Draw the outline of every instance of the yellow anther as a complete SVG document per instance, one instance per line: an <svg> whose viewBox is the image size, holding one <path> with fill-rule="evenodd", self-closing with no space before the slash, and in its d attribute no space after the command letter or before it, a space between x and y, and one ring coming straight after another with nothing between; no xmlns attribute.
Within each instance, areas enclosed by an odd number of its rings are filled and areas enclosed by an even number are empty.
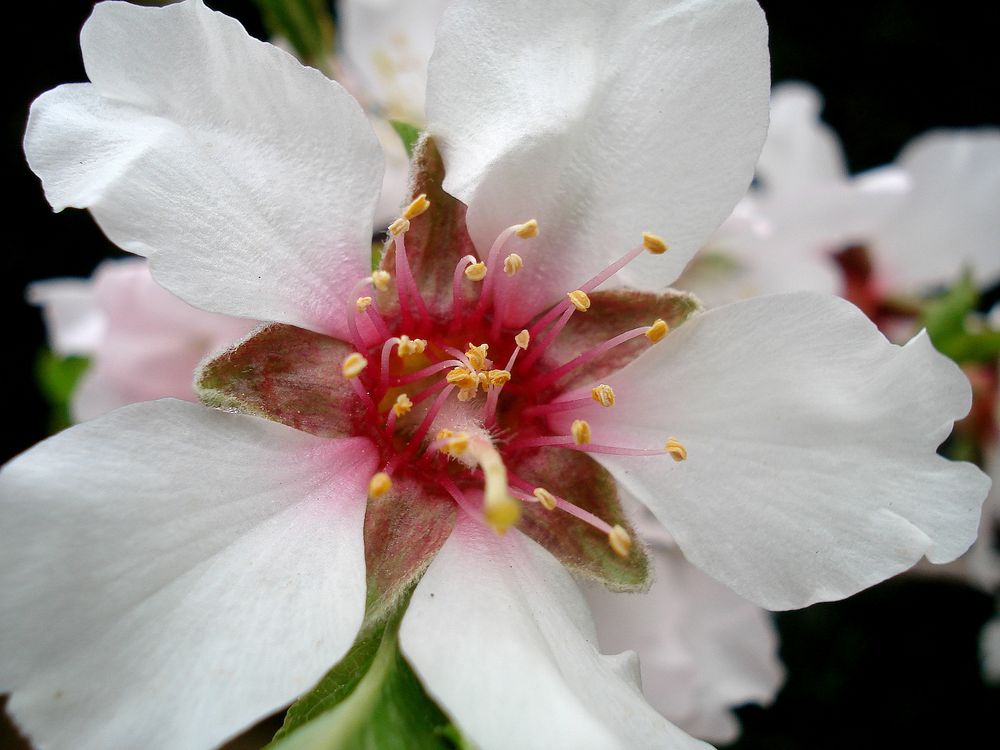
<svg viewBox="0 0 1000 750"><path fill-rule="evenodd" d="M388 290L391 279L389 272L382 270L375 270L371 276L371 281L374 287L379 291L384 292Z"/></svg>
<svg viewBox="0 0 1000 750"><path fill-rule="evenodd" d="M442 448L442 451L451 455L456 456L463 454L468 449L470 438L468 434L463 432L459 432L450 437Z"/></svg>
<svg viewBox="0 0 1000 750"><path fill-rule="evenodd" d="M514 337L516 345L520 348L524 350L528 348L530 341L530 334L528 330L524 329L518 334Z"/></svg>
<svg viewBox="0 0 1000 750"><path fill-rule="evenodd" d="M444 440L450 437L454 434L451 430L446 428L441 428L436 435L436 440Z"/></svg>
<svg viewBox="0 0 1000 750"><path fill-rule="evenodd" d="M605 408L615 405L615 395L612 387L606 384L600 384L592 389L592 399Z"/></svg>
<svg viewBox="0 0 1000 750"><path fill-rule="evenodd" d="M409 413L413 406L413 401L404 393L398 395L395 402L392 407L393 411L398 418Z"/></svg>
<svg viewBox="0 0 1000 750"><path fill-rule="evenodd" d="M589 296L581 290L577 290L567 293L567 296L576 309L581 312L585 312L590 308L591 304Z"/></svg>
<svg viewBox="0 0 1000 750"><path fill-rule="evenodd" d="M477 389L474 387L467 389L460 389L457 395L458 400L462 402L467 402L475 398L477 394Z"/></svg>
<svg viewBox="0 0 1000 750"><path fill-rule="evenodd" d="M632 545L632 539L626 530L620 525L616 524L611 529L608 535L609 544L614 552L621 557L625 558L629 555Z"/></svg>
<svg viewBox="0 0 1000 750"><path fill-rule="evenodd" d="M446 377L446 381L450 384L458 386L462 390L475 389L478 385L478 379L475 373L463 366L458 366L449 371Z"/></svg>
<svg viewBox="0 0 1000 750"><path fill-rule="evenodd" d="M668 324L662 319L656 319L650 326L644 334L652 343L656 343L663 339L668 334L670 329Z"/></svg>
<svg viewBox="0 0 1000 750"><path fill-rule="evenodd" d="M472 281L482 281L485 277L487 273L487 267L485 263L480 261L467 266L464 271L465 276Z"/></svg>
<svg viewBox="0 0 1000 750"><path fill-rule="evenodd" d="M671 436L666 442L664 449L677 462L683 461L687 459L687 451L684 445Z"/></svg>
<svg viewBox="0 0 1000 750"><path fill-rule="evenodd" d="M511 377L511 373L508 370L494 369L489 371L488 376L488 382L490 386L500 387L510 381Z"/></svg>
<svg viewBox="0 0 1000 750"><path fill-rule="evenodd" d="M371 304L374 299L370 296L361 296L356 301L356 308L357 312L361 313L366 311Z"/></svg>
<svg viewBox="0 0 1000 750"><path fill-rule="evenodd" d="M576 444L580 445L589 444L591 437L591 428L587 421L578 419L573 422L571 426L571 433Z"/></svg>
<svg viewBox="0 0 1000 750"><path fill-rule="evenodd" d="M483 512L487 521L498 534L503 534L520 519L520 504L510 496L506 470L501 456L494 446L485 438L477 437L470 440L468 450L480 465L485 479Z"/></svg>
<svg viewBox="0 0 1000 750"><path fill-rule="evenodd" d="M490 384L490 380L488 372L484 371L477 372L478 385L482 388L483 392L487 392Z"/></svg>
<svg viewBox="0 0 1000 750"><path fill-rule="evenodd" d="M370 480L368 488L368 497L374 499L380 497L388 492L392 487L392 482L390 476L384 472L377 472Z"/></svg>
<svg viewBox="0 0 1000 750"><path fill-rule="evenodd" d="M663 238L657 235L646 232L643 232L643 245L650 253L658 255L664 253L668 249L668 245Z"/></svg>
<svg viewBox="0 0 1000 750"><path fill-rule="evenodd" d="M342 373L344 377L350 379L358 377L368 364L367 360L359 353L356 352L349 355L343 360L342 367Z"/></svg>
<svg viewBox="0 0 1000 750"><path fill-rule="evenodd" d="M394 237L404 233L410 229L410 222L406 219L401 217L395 220L388 228L389 234Z"/></svg>
<svg viewBox="0 0 1000 750"><path fill-rule="evenodd" d="M430 207L430 203L425 194L420 194L411 202L403 212L401 218L405 220L411 220L424 213Z"/></svg>
<svg viewBox="0 0 1000 750"><path fill-rule="evenodd" d="M520 255L512 253L505 258L503 266L505 273L512 276L524 266L524 262Z"/></svg>
<svg viewBox="0 0 1000 750"><path fill-rule="evenodd" d="M406 334L399 336L399 340L396 351L399 357L406 357L415 354L420 354L424 352L428 341L421 339L410 339Z"/></svg>
<svg viewBox="0 0 1000 750"><path fill-rule="evenodd" d="M474 370L482 370L485 366L487 358L488 344L484 343L475 347L471 342L467 344L468 348L465 353Z"/></svg>
<svg viewBox="0 0 1000 750"><path fill-rule="evenodd" d="M539 229L537 220L532 219L520 225L515 229L515 233L518 237L526 239L532 238L538 235Z"/></svg>
<svg viewBox="0 0 1000 750"><path fill-rule="evenodd" d="M538 499L540 503L545 509L550 511L555 509L557 506L556 498L546 489L542 487L538 487L534 489L532 494Z"/></svg>

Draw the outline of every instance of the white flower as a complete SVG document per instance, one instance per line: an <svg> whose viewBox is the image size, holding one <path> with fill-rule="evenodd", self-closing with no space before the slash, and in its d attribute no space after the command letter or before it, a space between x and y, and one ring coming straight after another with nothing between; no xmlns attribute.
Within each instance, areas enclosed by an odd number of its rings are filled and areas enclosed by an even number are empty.
<svg viewBox="0 0 1000 750"><path fill-rule="evenodd" d="M366 581L379 606L420 577L399 631L400 647L428 691L471 740L481 747L700 747L643 701L632 655L601 656L583 597L563 563L625 586L644 558L627 533L606 466L669 528L688 559L758 604L787 608L842 597L928 558L950 561L971 543L988 482L976 468L939 458L934 450L969 404L969 384L921 335L902 348L890 344L847 302L811 295L764 298L698 315L668 335L661 320L585 351L636 308L634 294L591 291L606 280L657 289L669 282L736 202L749 180L768 114L764 15L752 2L456 2L444 15L428 83L428 128L442 148L448 189L468 206L469 243L461 221L464 208L434 186L430 211L418 200L398 227L389 254L395 286L369 273L368 244L381 181L380 150L360 108L340 87L195 0L154 10L114 2L98 6L80 37L91 83L62 86L35 102L25 142L52 205L86 207L116 244L149 258L155 279L190 302L217 312L279 322L202 368L204 397L275 421L170 400L130 406L62 433L8 464L0 480L3 662L0 688L12 690L10 711L38 743L52 747L196 747L214 745L299 695L349 648L364 615ZM422 392L399 352L404 344L438 371ZM383 413L377 406L412 375L413 406ZM590 377L602 366L617 401L608 408L591 398ZM524 486L537 476L560 496L551 512ZM471 257L492 267L479 287L462 277ZM501 275L500 251L509 243L524 266ZM640 300L676 311L687 298L649 294ZM587 367L559 364L582 343ZM583 512L586 498L614 521ZM510 352L504 371L487 361Z"/></svg>

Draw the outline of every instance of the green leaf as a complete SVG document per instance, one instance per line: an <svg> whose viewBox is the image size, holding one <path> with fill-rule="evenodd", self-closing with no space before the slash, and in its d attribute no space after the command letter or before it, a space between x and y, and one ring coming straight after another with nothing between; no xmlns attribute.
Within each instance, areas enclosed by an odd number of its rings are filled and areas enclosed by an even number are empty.
<svg viewBox="0 0 1000 750"><path fill-rule="evenodd" d="M36 364L36 377L40 390L51 406L50 423L50 432L54 433L72 424L69 408L70 400L82 376L90 364L89 358L80 356L63 357L49 350L42 350L39 355Z"/></svg>
<svg viewBox="0 0 1000 750"><path fill-rule="evenodd" d="M409 123L399 120L389 120L390 123L397 134L400 138L409 157L413 156L415 146L420 136L420 132L419 128Z"/></svg>
<svg viewBox="0 0 1000 750"><path fill-rule="evenodd" d="M329 76L331 73L328 61L333 53L334 25L328 2L324 0L256 0L268 32L273 36L279 36L287 39L302 62L320 70Z"/></svg>
<svg viewBox="0 0 1000 750"><path fill-rule="evenodd" d="M926 304L920 322L926 329L935 347L942 353L959 363L988 362L1000 355L1000 331L984 328L972 328L969 324L979 302L979 295L970 275L966 274L954 287Z"/></svg>
<svg viewBox="0 0 1000 750"><path fill-rule="evenodd" d="M425 692L415 674L403 657L398 645L398 628L408 601L408 596L389 619L369 624L361 633L349 652L316 686L289 709L282 727L267 750L450 750L468 747L460 732Z"/></svg>

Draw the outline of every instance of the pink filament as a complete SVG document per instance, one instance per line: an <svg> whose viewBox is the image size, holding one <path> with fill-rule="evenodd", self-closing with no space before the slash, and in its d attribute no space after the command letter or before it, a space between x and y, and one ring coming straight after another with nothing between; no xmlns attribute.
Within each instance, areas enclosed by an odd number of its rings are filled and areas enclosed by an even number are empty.
<svg viewBox="0 0 1000 750"><path fill-rule="evenodd" d="M591 361L602 354L619 345L644 334L649 330L649 326L642 326L620 334L597 346L583 353L566 363L550 371L541 374L528 381L531 386L537 388L542 388L554 383L573 370Z"/></svg>
<svg viewBox="0 0 1000 750"><path fill-rule="evenodd" d="M438 396L424 417L418 429L409 442L406 449L406 453L412 455L419 447L423 439L444 403L451 392L455 389L454 385L449 384Z"/></svg>
<svg viewBox="0 0 1000 750"><path fill-rule="evenodd" d="M514 225L502 231L491 247L486 261L487 269L487 274L483 284L478 302L473 313L474 317L481 317L492 298L497 275L502 270L497 267L497 260L501 249L515 231L519 225Z"/></svg>
<svg viewBox="0 0 1000 750"><path fill-rule="evenodd" d="M595 403L592 398L586 397L576 399L561 401L556 401L545 404L537 405L526 408L524 412L524 416L536 416L546 414L551 414L590 406Z"/></svg>
<svg viewBox="0 0 1000 750"><path fill-rule="evenodd" d="M546 334L544 339L538 342L531 350L523 364L523 367L528 368L541 357L563 329L576 310L576 309L571 303L559 319Z"/></svg>
<svg viewBox="0 0 1000 750"><path fill-rule="evenodd" d="M395 267L397 282L397 286L404 328L412 327L412 318L408 302L411 302L417 308L421 321L429 321L429 314L424 301L414 281L406 252L404 234L402 232L394 237L395 251Z"/></svg>
<svg viewBox="0 0 1000 750"><path fill-rule="evenodd" d="M391 385L402 385L420 380L440 371L446 369L458 366L464 366L462 362L458 360L443 360L409 374L397 377L391 381Z"/></svg>
<svg viewBox="0 0 1000 750"><path fill-rule="evenodd" d="M462 279L466 267L472 263L476 263L476 258L471 255L466 255L459 260L456 266L453 277L452 326L453 330L460 322L462 317L461 313L462 291Z"/></svg>
<svg viewBox="0 0 1000 750"><path fill-rule="evenodd" d="M607 534L611 532L612 527L600 518L559 496L553 495L556 501L557 508L592 526L603 533ZM521 478L507 473L510 484L518 487L526 493L531 493L535 487ZM538 501L532 494L532 499Z"/></svg>
<svg viewBox="0 0 1000 750"><path fill-rule="evenodd" d="M380 384L387 384L389 379L389 361L392 348L399 344L399 338L393 337L385 341L381 353Z"/></svg>

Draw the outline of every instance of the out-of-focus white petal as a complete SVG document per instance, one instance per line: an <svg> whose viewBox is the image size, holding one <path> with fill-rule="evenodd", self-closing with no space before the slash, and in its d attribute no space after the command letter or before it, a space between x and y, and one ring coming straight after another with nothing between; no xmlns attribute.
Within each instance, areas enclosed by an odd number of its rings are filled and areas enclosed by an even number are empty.
<svg viewBox="0 0 1000 750"><path fill-rule="evenodd" d="M0 586L1 691L13 693L8 710L37 745L48 748L197 748L213 746L287 703L309 687L349 648L364 615L365 581L362 530L368 481L378 454L366 439L323 440L259 418L222 413L176 400L130 406L57 435L9 463L0 474Z"/></svg>
<svg viewBox="0 0 1000 750"><path fill-rule="evenodd" d="M912 291L927 287L953 284L965 267L971 270L977 283L984 287L1000 280L1000 150L1000 128L983 128L978 130L930 132L911 141L897 160L897 164L908 172L913 183L912 195L895 216L884 224L873 241L873 249L891 287Z"/></svg>
<svg viewBox="0 0 1000 750"><path fill-rule="evenodd" d="M424 107L427 84L427 66L434 48L435 30L449 0L424 0L417 2L402 0L339 0L337 4L345 62L353 74L352 79L373 110L387 118L403 120L419 126L424 122Z"/></svg>
<svg viewBox="0 0 1000 750"><path fill-rule="evenodd" d="M198 307L239 316L284 322L346 337L343 304L352 284L369 270L371 221L383 172L379 146L358 104L339 86L271 45L250 38L237 21L207 9L200 0L189 0L161 8L144 8L125 3L99 3L81 33L81 47L91 84L64 85L43 95L32 106L24 145L31 167L42 179L47 197L57 210L70 206L90 209L103 230L122 248L150 258L155 277L169 289Z"/></svg>
<svg viewBox="0 0 1000 750"><path fill-rule="evenodd" d="M664 457L597 456L668 528L689 560L742 595L769 609L785 609L844 597L908 568L925 554L931 562L950 562L974 541L980 508L990 480L973 465L948 461L934 452L972 403L969 384L956 365L935 351L924 333L901 347L889 343L857 308L838 298L803 293L760 298L719 308L693 318L609 380L618 398L614 409L588 408L576 416L591 419L593 443L656 448L673 435L687 447L688 459L678 464ZM569 433L567 418L551 419L557 432Z"/></svg>
<svg viewBox="0 0 1000 750"><path fill-rule="evenodd" d="M28 287L27 296L29 302L42 308L49 344L53 351L63 356L91 356L105 333L106 321L97 304L92 285L88 280L61 278L34 282Z"/></svg>
<svg viewBox="0 0 1000 750"><path fill-rule="evenodd" d="M666 255L640 258L615 277L617 282L641 288L660 288L675 279L709 233L718 226L747 189L766 128L769 80L765 22L758 4L744 0L628 0L612 3L520 0L506 3L462 1L452 3L444 14L430 68L427 109L429 130L439 141L447 169L444 188L468 204L470 234L483 253L503 228L536 217L542 234L516 246L526 265L513 281L517 303L507 313L517 323L560 297L641 242L641 231L665 236L672 248Z"/></svg>
<svg viewBox="0 0 1000 750"><path fill-rule="evenodd" d="M502 538L467 517L462 518L416 589L400 630L401 648L429 691L470 739L485 750L516 748L563 748L605 750L617 748L706 748L673 726L647 704L639 690L634 653L603 657L597 650L596 636L583 598L567 571L546 551L516 531Z"/></svg>
<svg viewBox="0 0 1000 750"><path fill-rule="evenodd" d="M811 184L844 180L847 176L845 158L838 136L829 126L820 120L822 98L816 89L805 83L793 82L776 85L772 92L768 133L757 166L757 173L767 191L793 191Z"/></svg>
<svg viewBox="0 0 1000 750"><path fill-rule="evenodd" d="M594 584L584 590L595 619L601 648L615 653L632 647L639 656L643 693L657 710L688 733L713 742L730 742L736 738L740 725L730 710L746 703L770 703L783 679L784 670L777 656L777 635L768 614L687 563L677 551L654 544L651 549L656 577L649 592L641 594L614 593Z"/></svg>

